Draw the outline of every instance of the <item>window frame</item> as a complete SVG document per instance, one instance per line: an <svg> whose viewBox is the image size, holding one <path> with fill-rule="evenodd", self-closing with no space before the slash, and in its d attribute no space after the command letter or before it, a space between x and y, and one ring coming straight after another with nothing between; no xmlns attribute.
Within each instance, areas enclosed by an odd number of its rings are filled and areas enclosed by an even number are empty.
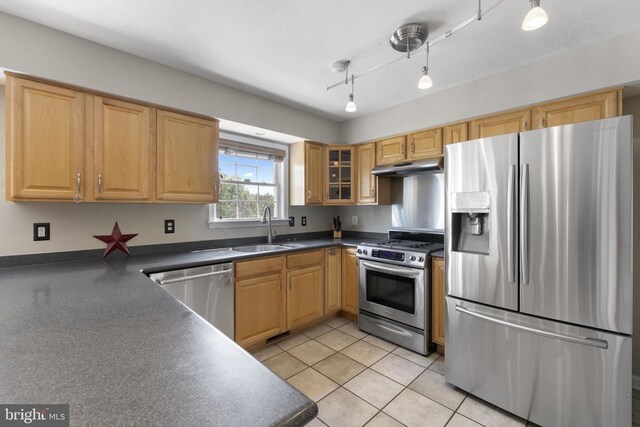
<svg viewBox="0 0 640 427"><path fill-rule="evenodd" d="M220 139L252 145L283 150L285 154L282 162L276 162L281 166L275 168L275 174L276 202L277 206L275 210L282 214L278 217L273 217L272 222L273 225L288 225L289 195L289 146L285 144L272 141L254 138L247 136L220 132ZM221 228L233 228L262 227L261 218L254 218L244 219L240 218L226 219L221 220L216 217L216 204L209 204L208 215L208 225L210 229ZM254 185L262 185L259 183L247 183L240 181L232 181L232 183ZM218 175L220 172L220 163L218 160ZM218 155L221 148L218 148Z"/></svg>

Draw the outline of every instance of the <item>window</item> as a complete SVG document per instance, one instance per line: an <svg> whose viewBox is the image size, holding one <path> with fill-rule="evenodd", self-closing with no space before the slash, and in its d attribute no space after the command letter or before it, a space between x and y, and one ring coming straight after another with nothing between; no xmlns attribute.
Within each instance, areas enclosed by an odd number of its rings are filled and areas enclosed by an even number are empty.
<svg viewBox="0 0 640 427"><path fill-rule="evenodd" d="M265 207L270 207L273 219L284 219L287 213L285 209L284 166L285 151L262 146L256 146L228 141L221 141L219 153L220 193L219 202L213 206L210 221L220 223L257 221L262 219Z"/></svg>

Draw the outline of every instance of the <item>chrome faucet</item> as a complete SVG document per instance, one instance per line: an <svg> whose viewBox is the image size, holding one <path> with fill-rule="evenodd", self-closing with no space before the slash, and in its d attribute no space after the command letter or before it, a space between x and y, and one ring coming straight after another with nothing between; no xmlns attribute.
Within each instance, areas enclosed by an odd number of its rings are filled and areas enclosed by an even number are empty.
<svg viewBox="0 0 640 427"><path fill-rule="evenodd" d="M268 225L268 244L272 244L272 229L271 218L272 214L271 210L269 206L266 206L263 213L262 224L267 223Z"/></svg>

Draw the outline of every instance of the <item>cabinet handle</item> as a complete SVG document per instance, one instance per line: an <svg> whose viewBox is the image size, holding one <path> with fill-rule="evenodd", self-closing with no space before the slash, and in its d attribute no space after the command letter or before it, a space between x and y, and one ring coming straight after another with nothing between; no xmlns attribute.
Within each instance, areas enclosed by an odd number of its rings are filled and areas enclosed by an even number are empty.
<svg viewBox="0 0 640 427"><path fill-rule="evenodd" d="M525 131L529 130L528 127L528 121L525 121L524 125L524 129Z"/></svg>
<svg viewBox="0 0 640 427"><path fill-rule="evenodd" d="M411 144L411 154L414 154L415 150L415 144L413 141Z"/></svg>
<svg viewBox="0 0 640 427"><path fill-rule="evenodd" d="M215 180L214 179L213 186L213 191L215 197L216 195L219 199L219 181Z"/></svg>
<svg viewBox="0 0 640 427"><path fill-rule="evenodd" d="M542 118L542 127L546 127L546 122L545 118Z"/></svg>
<svg viewBox="0 0 640 427"><path fill-rule="evenodd" d="M102 174L98 174L98 193L102 193L103 189L102 188L103 179Z"/></svg>
<svg viewBox="0 0 640 427"><path fill-rule="evenodd" d="M308 189L307 194L307 200L310 200L311 198L311 191L312 190Z"/></svg>
<svg viewBox="0 0 640 427"><path fill-rule="evenodd" d="M405 153L405 145L403 145L405 144L401 145L401 153L404 157Z"/></svg>
<svg viewBox="0 0 640 427"><path fill-rule="evenodd" d="M76 178L76 192L73 198L73 202L79 203L83 201L83 199L81 193L81 173L78 172Z"/></svg>

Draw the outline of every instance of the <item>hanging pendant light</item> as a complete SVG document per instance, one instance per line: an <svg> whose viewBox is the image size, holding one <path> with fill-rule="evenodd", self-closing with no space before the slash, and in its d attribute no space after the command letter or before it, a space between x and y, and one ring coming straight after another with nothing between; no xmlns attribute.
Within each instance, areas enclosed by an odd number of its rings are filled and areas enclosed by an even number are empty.
<svg viewBox="0 0 640 427"><path fill-rule="evenodd" d="M429 48L429 44L427 41L426 56L426 65L422 67L421 74L418 84L418 89L425 90L430 88L433 86L433 82L431 78L428 73L428 66Z"/></svg>
<svg viewBox="0 0 640 427"><path fill-rule="evenodd" d="M351 94L349 94L349 100L347 104L346 103L345 111L348 112L355 112L357 111L357 107L354 101L354 93L353 95L354 89L353 91L354 83L354 77L352 73L351 79L351 83L352 87Z"/></svg>
<svg viewBox="0 0 640 427"><path fill-rule="evenodd" d="M525 17L522 23L522 29L525 31L531 31L540 28L545 25L548 21L548 16L544 9L540 5L540 0L530 0L531 9L530 10Z"/></svg>

